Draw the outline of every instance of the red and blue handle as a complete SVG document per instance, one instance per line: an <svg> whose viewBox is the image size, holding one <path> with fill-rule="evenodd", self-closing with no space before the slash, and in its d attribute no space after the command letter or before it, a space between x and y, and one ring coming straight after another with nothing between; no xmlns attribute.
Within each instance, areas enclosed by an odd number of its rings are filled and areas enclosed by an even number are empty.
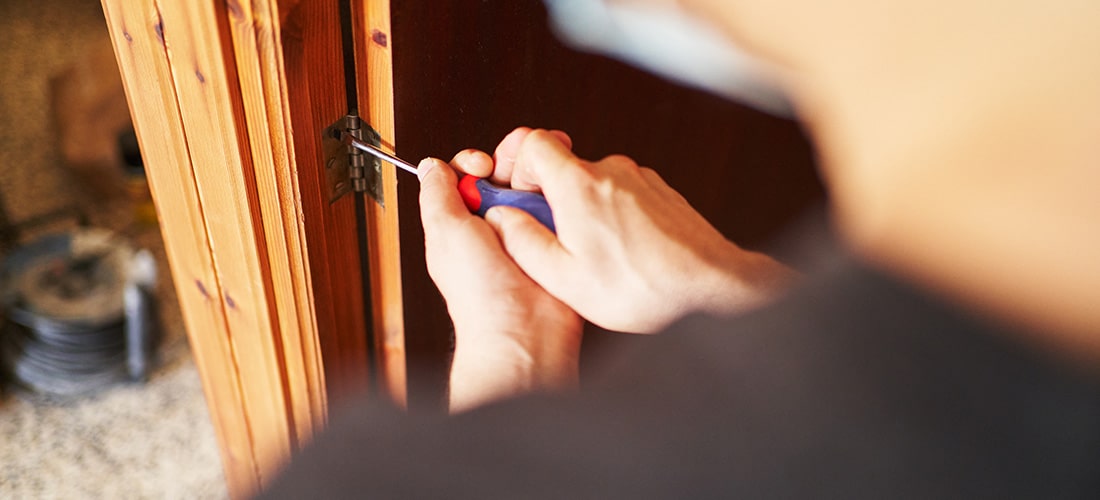
<svg viewBox="0 0 1100 500"><path fill-rule="evenodd" d="M530 192L505 188L492 184L488 179L465 175L459 179L458 189L465 204L470 211L483 217L488 210L495 206L504 206L513 207L524 211L531 215L552 232L556 232L551 210L545 198L541 194Z"/></svg>

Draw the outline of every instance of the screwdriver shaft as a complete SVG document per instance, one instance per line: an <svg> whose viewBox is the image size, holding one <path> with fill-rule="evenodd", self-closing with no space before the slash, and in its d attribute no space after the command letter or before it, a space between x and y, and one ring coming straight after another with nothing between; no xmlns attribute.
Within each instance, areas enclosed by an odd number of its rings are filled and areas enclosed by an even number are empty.
<svg viewBox="0 0 1100 500"><path fill-rule="evenodd" d="M402 169L415 175L417 174L417 167L410 163L384 151L370 144L355 138L346 132L342 134L345 143L385 161L390 163L397 167Z"/></svg>
<svg viewBox="0 0 1100 500"><path fill-rule="evenodd" d="M488 209L496 206L508 206L527 212L552 232L556 232L551 209L543 196L537 193L515 190L493 185L488 179L459 175L458 193L469 210L483 218ZM417 174L417 167L410 163L350 135L346 131L342 131L342 142L411 173Z"/></svg>

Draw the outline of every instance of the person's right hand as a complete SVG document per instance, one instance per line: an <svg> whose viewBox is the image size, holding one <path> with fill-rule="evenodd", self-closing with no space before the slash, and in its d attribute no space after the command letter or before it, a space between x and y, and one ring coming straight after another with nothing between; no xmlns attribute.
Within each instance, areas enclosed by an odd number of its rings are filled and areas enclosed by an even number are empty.
<svg viewBox="0 0 1100 500"><path fill-rule="evenodd" d="M742 249L726 239L651 169L641 167L625 156L611 156L596 162L585 161L573 155L561 133L519 128L507 136L496 150L492 178L495 182L518 189L542 191L552 209L557 229L557 237L525 212L505 207L492 208L486 215L513 261L540 286L598 326L613 330L638 333L654 333L692 311L726 314L757 304L781 289L793 273L770 257Z"/></svg>

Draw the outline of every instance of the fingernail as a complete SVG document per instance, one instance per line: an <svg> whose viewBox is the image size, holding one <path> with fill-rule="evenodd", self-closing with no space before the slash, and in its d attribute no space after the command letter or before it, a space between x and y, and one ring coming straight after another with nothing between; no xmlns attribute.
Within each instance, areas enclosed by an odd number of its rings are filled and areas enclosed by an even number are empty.
<svg viewBox="0 0 1100 500"><path fill-rule="evenodd" d="M420 161L418 165L417 172L418 179L423 180L429 171L431 171L435 166L437 160L429 157L424 159Z"/></svg>
<svg viewBox="0 0 1100 500"><path fill-rule="evenodd" d="M484 217L487 223L494 228L499 228L501 220L503 216L502 210L497 207L491 207L486 213Z"/></svg>

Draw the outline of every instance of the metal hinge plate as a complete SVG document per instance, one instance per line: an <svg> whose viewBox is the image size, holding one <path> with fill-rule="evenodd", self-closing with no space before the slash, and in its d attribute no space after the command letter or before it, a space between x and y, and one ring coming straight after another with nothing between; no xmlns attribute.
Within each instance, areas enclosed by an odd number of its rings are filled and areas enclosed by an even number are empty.
<svg viewBox="0 0 1100 500"><path fill-rule="evenodd" d="M356 115L347 115L327 127L323 134L324 163L327 191L331 204L350 192L366 193L377 202L384 205L381 177L381 161L371 156L363 154L340 139L345 131L351 136L376 146L380 145L380 135Z"/></svg>

